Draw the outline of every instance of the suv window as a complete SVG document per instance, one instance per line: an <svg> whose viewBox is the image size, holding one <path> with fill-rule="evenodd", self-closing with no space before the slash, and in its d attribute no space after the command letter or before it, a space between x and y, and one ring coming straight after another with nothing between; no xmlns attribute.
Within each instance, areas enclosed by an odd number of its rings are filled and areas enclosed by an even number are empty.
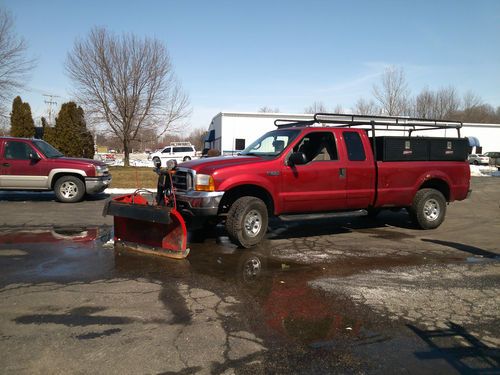
<svg viewBox="0 0 500 375"><path fill-rule="evenodd" d="M193 149L190 147L174 147L173 149L174 153L178 153L193 152Z"/></svg>
<svg viewBox="0 0 500 375"><path fill-rule="evenodd" d="M308 162L313 161L325 161L338 160L338 154L335 139L333 133L329 132L314 132L306 135L294 148L294 152L301 152L305 155Z"/></svg>
<svg viewBox="0 0 500 375"><path fill-rule="evenodd" d="M34 149L29 145L23 142L13 141L8 141L5 145L5 150L4 155L5 159L18 160L30 160L30 154L35 154Z"/></svg>
<svg viewBox="0 0 500 375"><path fill-rule="evenodd" d="M168 148L163 149L162 153L171 153L171 147L166 147Z"/></svg>
<svg viewBox="0 0 500 375"><path fill-rule="evenodd" d="M366 156L360 135L356 132L344 132L343 135L347 150L348 156L349 161L362 161L366 160Z"/></svg>

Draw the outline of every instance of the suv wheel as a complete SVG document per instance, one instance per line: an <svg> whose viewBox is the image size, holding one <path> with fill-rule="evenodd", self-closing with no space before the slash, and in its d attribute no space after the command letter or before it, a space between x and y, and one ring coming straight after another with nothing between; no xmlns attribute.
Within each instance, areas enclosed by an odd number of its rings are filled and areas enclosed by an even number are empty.
<svg viewBox="0 0 500 375"><path fill-rule="evenodd" d="M83 182L78 178L74 176L63 176L56 180L54 187L54 191L57 198L60 202L67 203L74 203L80 201L84 197L85 193L85 186Z"/></svg>
<svg viewBox="0 0 500 375"><path fill-rule="evenodd" d="M160 162L160 158L158 157L153 157L152 161L153 161L154 164L158 162L159 160Z"/></svg>
<svg viewBox="0 0 500 375"><path fill-rule="evenodd" d="M191 157L187 156L186 155L183 159L183 161L190 161L191 159Z"/></svg>
<svg viewBox="0 0 500 375"><path fill-rule="evenodd" d="M268 220L268 213L266 205L261 199L255 197L247 196L238 199L233 203L229 210L226 221L226 229L231 240L239 246L246 248L252 247L260 242L267 232Z"/></svg>
<svg viewBox="0 0 500 375"><path fill-rule="evenodd" d="M417 192L414 198L412 206L409 210L410 216L413 222L422 229L433 229L438 227L444 221L446 210L446 199L440 191L433 189L422 189Z"/></svg>

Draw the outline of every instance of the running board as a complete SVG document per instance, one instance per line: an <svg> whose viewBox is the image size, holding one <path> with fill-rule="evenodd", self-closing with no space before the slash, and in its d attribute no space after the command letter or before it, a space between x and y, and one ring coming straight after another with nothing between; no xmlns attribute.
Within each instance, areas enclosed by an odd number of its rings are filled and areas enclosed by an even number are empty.
<svg viewBox="0 0 500 375"><path fill-rule="evenodd" d="M284 221L307 220L311 220L332 218L355 217L364 216L368 215L368 210L362 209L361 210L334 212L313 213L307 214L289 214L277 216Z"/></svg>

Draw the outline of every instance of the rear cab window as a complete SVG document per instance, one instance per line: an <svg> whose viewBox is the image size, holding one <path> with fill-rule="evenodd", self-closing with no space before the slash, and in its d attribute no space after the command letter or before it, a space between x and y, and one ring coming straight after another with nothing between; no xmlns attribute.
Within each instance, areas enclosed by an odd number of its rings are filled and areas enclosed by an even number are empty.
<svg viewBox="0 0 500 375"><path fill-rule="evenodd" d="M359 133L350 131L344 131L343 134L344 142L346 147L348 159L350 161L366 161L366 156L365 151L361 137Z"/></svg>

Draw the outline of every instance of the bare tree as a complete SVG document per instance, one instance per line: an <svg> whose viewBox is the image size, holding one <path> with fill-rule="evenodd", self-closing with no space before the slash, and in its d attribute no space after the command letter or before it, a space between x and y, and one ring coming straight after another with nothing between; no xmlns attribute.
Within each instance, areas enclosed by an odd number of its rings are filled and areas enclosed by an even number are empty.
<svg viewBox="0 0 500 375"><path fill-rule="evenodd" d="M359 98L354 107L354 112L355 114L366 115L377 115L379 114L379 110L377 106L373 100L368 101L363 98Z"/></svg>
<svg viewBox="0 0 500 375"><path fill-rule="evenodd" d="M452 117L460 108L461 101L455 88L451 86L442 88L436 92L436 119L447 119Z"/></svg>
<svg viewBox="0 0 500 375"><path fill-rule="evenodd" d="M74 82L77 88L77 97L97 119L106 123L123 144L124 164L128 167L131 144L142 128L149 127L157 129L160 135L180 122L190 114L188 97L183 91L175 76L173 67L165 45L156 39L147 38L141 39L132 34L117 36L102 28L93 28L86 39L76 41L72 50L67 56L66 69L69 76Z"/></svg>
<svg viewBox="0 0 500 375"><path fill-rule="evenodd" d="M207 137L207 130L202 128L195 128L190 134L188 138L189 141L195 146L196 150L200 150L200 151L204 149L205 140Z"/></svg>
<svg viewBox="0 0 500 375"><path fill-rule="evenodd" d="M424 88L415 98L413 102L412 116L413 115L420 118L434 118L436 107L436 97L435 93L427 88Z"/></svg>
<svg viewBox="0 0 500 375"><path fill-rule="evenodd" d="M275 107L263 106L259 108L258 112L261 113L280 113L280 111L278 107Z"/></svg>
<svg viewBox="0 0 500 375"><path fill-rule="evenodd" d="M304 109L304 113L309 114L321 113L325 113L328 112L328 111L325 105L320 101L314 101L313 104L305 108Z"/></svg>
<svg viewBox="0 0 500 375"><path fill-rule="evenodd" d="M467 91L463 96L463 110L467 110L475 108L473 107L478 107L484 104L483 100L477 95L473 92L471 91Z"/></svg>
<svg viewBox="0 0 500 375"><path fill-rule="evenodd" d="M14 32L14 27L13 20L10 14L4 10L0 8L0 115L3 115L6 108L6 104L12 100L11 96L14 90L21 88L26 80L28 73L35 67L35 61L26 57L27 44L23 38L17 36Z"/></svg>
<svg viewBox="0 0 500 375"><path fill-rule="evenodd" d="M416 116L422 118L445 119L452 119L460 108L460 99L455 88L451 86L439 89L437 92L432 91L425 87L416 97L413 103L411 113Z"/></svg>
<svg viewBox="0 0 500 375"><path fill-rule="evenodd" d="M403 115L408 112L409 92L408 86L406 81L404 69L391 66L387 68L381 78L380 85L373 85L373 94L380 107L382 113L386 115L393 116Z"/></svg>

